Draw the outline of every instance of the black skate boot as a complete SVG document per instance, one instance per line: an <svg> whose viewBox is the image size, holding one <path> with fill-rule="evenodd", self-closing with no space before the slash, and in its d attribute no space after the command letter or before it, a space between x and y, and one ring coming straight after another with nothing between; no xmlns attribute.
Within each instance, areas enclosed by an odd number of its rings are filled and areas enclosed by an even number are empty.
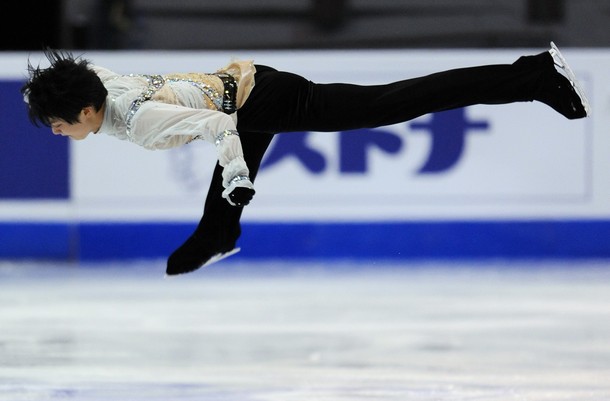
<svg viewBox="0 0 610 401"><path fill-rule="evenodd" d="M199 235L194 233L177 249L169 257L167 263L166 276L173 276L192 272L203 267L208 266L234 254L239 252L240 248L230 247L223 249L213 248L214 244L210 241Z"/></svg>
<svg viewBox="0 0 610 401"><path fill-rule="evenodd" d="M578 119L590 116L590 106L583 89L576 77L563 56L555 44L551 41L551 48L548 52L552 58L555 70L553 75L548 77L538 97L539 100L548 105L569 119Z"/></svg>

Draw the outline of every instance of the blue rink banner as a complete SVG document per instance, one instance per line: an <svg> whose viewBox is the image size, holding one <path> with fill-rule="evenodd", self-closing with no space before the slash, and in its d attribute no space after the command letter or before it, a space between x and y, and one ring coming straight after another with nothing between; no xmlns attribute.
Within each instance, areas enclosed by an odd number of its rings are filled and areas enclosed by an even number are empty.
<svg viewBox="0 0 610 401"><path fill-rule="evenodd" d="M0 137L0 200L14 199L18 200L47 199L59 199L68 200L70 195L69 178L69 141L65 138L59 138L49 134L49 130L34 127L28 120L25 107L19 90L24 81L14 80L0 81L0 126L2 130Z"/></svg>
<svg viewBox="0 0 610 401"><path fill-rule="evenodd" d="M231 259L359 260L366 261L403 261L427 259L441 260L494 258L519 259L594 259L610 257L610 221L438 221L421 222L370 223L245 223L239 245L243 251ZM44 259L94 262L111 260L165 258L189 236L195 226L182 223L97 223L87 222L75 224L53 223L1 223L0 255L5 259Z"/></svg>
<svg viewBox="0 0 610 401"><path fill-rule="evenodd" d="M593 108L592 118L570 121L540 103L476 106L431 114L393 126L332 133L302 132L277 135L265 156L256 183L257 196L244 212L240 258L362 258L387 259L488 257L610 257L610 114L605 110L610 91L610 50L564 49L564 53L585 87ZM191 233L199 219L216 157L213 144L200 142L165 151L148 151L128 142L98 134L83 141L71 141L52 135L49 129L30 126L19 91L28 57L35 63L40 54L7 53L0 56L0 118L3 133L0 139L0 258L44 258L82 260L165 257ZM353 51L331 52L174 52L170 58L166 52L93 52L85 56L120 73L213 72L234 58L250 59L283 70L296 72L318 82L345 82L375 84L419 76L447 69L484 64L511 63L521 56L541 49L486 51Z"/></svg>

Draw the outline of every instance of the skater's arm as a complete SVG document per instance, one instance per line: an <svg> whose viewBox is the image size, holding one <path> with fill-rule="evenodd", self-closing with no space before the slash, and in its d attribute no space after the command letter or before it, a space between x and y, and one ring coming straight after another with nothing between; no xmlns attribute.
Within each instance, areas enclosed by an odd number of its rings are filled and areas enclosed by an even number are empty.
<svg viewBox="0 0 610 401"><path fill-rule="evenodd" d="M222 196L231 202L229 196L236 188L246 188L254 190L249 175L249 170L244 160L242 146L233 118L225 113L204 109L195 109L151 101L144 103L133 118L130 133L131 139L142 146L151 149L160 149L169 148L185 144L195 139L203 139L216 145L219 164L223 167L223 185L226 189Z"/></svg>

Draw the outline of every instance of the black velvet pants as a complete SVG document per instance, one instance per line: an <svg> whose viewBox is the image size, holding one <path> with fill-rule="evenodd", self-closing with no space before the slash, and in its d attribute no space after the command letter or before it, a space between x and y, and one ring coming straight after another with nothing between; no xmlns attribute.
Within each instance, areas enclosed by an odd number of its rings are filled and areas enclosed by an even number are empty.
<svg viewBox="0 0 610 401"><path fill-rule="evenodd" d="M515 102L539 100L544 102L549 92L544 90L544 84L555 71L552 58L547 51L538 55L521 57L513 64L489 65L450 70L425 76L382 85L365 86L341 83L317 84L297 75L258 65L255 77L255 86L249 98L238 112L238 130L252 181L254 182L263 156L275 134L296 131L340 131L384 126L406 121L429 113L479 104L503 104ZM232 207L222 196L222 168L217 163L205 203L203 216L196 230L197 236L205 241L205 246L214 251L225 251L233 248L241 233L239 221L244 207Z"/></svg>

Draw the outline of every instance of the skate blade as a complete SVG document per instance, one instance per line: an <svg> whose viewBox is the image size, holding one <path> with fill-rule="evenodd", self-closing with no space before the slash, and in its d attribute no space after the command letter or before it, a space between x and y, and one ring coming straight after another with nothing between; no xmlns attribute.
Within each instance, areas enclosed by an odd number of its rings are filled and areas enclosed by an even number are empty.
<svg viewBox="0 0 610 401"><path fill-rule="evenodd" d="M198 268L196 270L203 268L218 262L235 254L239 252L242 248L237 247L229 251L222 253L218 253L214 255ZM196 271L195 270L191 271L182 273L169 275L166 272L165 277L166 279L184 275Z"/></svg>
<svg viewBox="0 0 610 401"><path fill-rule="evenodd" d="M571 84L576 93L579 97L584 108L587 116L591 115L590 105L582 87L578 81L574 73L569 66L566 61L562 54L556 45L552 41L550 42L551 48L550 53L554 60L555 64L564 74Z"/></svg>
<svg viewBox="0 0 610 401"><path fill-rule="evenodd" d="M226 252L213 255L208 261L201 266L201 268L205 267L218 262L237 253L242 249L238 247Z"/></svg>

